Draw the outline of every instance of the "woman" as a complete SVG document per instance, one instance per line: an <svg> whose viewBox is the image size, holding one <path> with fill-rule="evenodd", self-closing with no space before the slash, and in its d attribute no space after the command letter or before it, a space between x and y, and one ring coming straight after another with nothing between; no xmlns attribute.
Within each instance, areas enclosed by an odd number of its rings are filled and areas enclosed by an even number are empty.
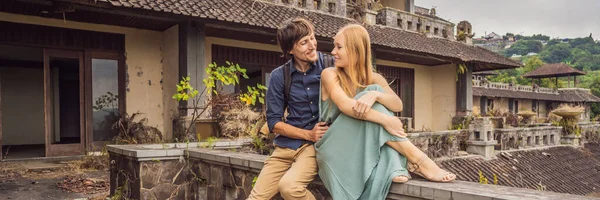
<svg viewBox="0 0 600 200"><path fill-rule="evenodd" d="M441 169L430 159L407 139L400 120L393 116L392 112L400 112L403 106L400 99L388 85L384 77L374 72L371 62L371 50L369 35L365 28L359 25L347 25L338 32L334 38L334 49L331 54L335 57L335 68L328 68L323 71L321 77L321 87L320 120L330 123L330 127L323 138L315 144L319 169L319 175L334 199L385 199L392 181L401 183L407 181L410 177L406 168L407 161L413 165L411 172L422 176L431 181L448 182L455 180L456 176Z"/></svg>

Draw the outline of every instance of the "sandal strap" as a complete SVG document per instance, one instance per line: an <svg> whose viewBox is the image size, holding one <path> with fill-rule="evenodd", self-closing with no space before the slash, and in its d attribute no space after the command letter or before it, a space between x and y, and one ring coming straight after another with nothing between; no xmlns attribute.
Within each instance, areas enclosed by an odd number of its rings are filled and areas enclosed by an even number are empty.
<svg viewBox="0 0 600 200"><path fill-rule="evenodd" d="M409 167L409 171L414 173L415 172L419 169L422 164L427 157L427 155L425 154L423 154L416 163L408 162L410 163ZM412 170L410 169L411 167L412 169Z"/></svg>

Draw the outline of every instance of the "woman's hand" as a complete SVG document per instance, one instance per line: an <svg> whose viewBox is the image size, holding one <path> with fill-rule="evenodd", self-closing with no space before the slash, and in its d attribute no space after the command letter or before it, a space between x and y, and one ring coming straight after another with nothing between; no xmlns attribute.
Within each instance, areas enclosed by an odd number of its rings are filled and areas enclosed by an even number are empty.
<svg viewBox="0 0 600 200"><path fill-rule="evenodd" d="M377 100L377 99L380 94L380 92L376 91L370 91L358 99L353 107L353 110L355 114L358 118L363 118Z"/></svg>
<svg viewBox="0 0 600 200"><path fill-rule="evenodd" d="M397 137L404 138L408 137L407 136L407 135L404 131L403 125L400 119L394 116L390 116L386 117L384 124L381 125L391 134Z"/></svg>

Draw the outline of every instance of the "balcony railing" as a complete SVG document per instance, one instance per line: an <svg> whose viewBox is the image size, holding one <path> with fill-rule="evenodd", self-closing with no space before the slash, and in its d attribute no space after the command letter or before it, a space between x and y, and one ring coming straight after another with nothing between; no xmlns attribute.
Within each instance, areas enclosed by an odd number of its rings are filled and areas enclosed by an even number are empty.
<svg viewBox="0 0 600 200"><path fill-rule="evenodd" d="M473 79L473 87L478 87L494 89L507 90L517 91L528 92L543 93L554 94L558 94L558 90L550 88L539 87L535 87L531 86L514 84L506 83L491 82L482 80L479 80Z"/></svg>

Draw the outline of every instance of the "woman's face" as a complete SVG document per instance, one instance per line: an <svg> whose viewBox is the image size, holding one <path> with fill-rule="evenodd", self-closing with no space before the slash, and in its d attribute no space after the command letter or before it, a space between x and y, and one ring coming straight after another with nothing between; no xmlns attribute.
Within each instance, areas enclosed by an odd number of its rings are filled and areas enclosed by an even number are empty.
<svg viewBox="0 0 600 200"><path fill-rule="evenodd" d="M334 38L334 47L331 53L335 59L335 66L343 68L348 66L349 61L348 59L346 47L344 46L345 42L345 38L343 34L338 33Z"/></svg>

